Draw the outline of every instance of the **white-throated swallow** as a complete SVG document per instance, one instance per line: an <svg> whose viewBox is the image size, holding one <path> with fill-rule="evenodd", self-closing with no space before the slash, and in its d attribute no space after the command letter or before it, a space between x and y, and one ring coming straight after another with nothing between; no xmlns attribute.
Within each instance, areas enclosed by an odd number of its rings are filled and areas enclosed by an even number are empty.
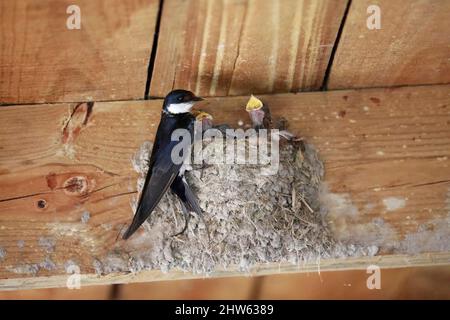
<svg viewBox="0 0 450 320"><path fill-rule="evenodd" d="M173 90L164 99L160 123L158 127L154 142L149 164L149 168L134 218L131 224L123 235L123 239L128 239L145 221L156 207L169 188L176 194L181 201L183 212L186 218L186 225L181 233L185 231L190 210L200 215L202 214L201 208L198 204L194 194L184 178L184 170L181 170L183 164L173 160L172 155L173 148L184 141L172 141L172 133L178 129L186 129L191 136L190 143L192 142L195 118L190 112L195 102L199 101L203 99L194 95L192 92L184 90ZM182 157L186 158L187 154L183 154Z"/></svg>

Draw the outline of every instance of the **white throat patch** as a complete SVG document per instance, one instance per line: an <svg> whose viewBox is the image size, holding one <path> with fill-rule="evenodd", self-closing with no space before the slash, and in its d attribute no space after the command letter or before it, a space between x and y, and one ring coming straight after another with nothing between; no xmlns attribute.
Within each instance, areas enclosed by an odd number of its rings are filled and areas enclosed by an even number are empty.
<svg viewBox="0 0 450 320"><path fill-rule="evenodd" d="M167 108L168 112L174 114L185 113L190 112L194 104L195 103L191 101L191 102L182 103L170 104Z"/></svg>

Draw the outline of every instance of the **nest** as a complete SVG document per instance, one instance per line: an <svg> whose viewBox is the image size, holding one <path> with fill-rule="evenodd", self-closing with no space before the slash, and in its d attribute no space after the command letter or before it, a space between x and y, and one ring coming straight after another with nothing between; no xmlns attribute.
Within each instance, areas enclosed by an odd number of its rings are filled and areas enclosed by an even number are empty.
<svg viewBox="0 0 450 320"><path fill-rule="evenodd" d="M166 272L173 268L204 275L233 266L245 272L251 270L252 266L268 263L289 263L300 266L305 263L319 263L322 258L375 255L377 248L351 244L343 244L335 239L326 222L327 207L319 200L323 194L323 165L314 147L304 142L281 139L278 150L278 168L273 166L273 152L268 154L269 159L259 159L259 164L238 164L239 160L229 165L216 159L217 152L227 148L226 139L208 139L198 143L202 144L204 163L193 165L185 174L186 179L196 194L204 214L200 217L192 213L186 233L176 236L172 236L183 229L185 221L179 200L168 191L141 230L124 243L119 244L102 260L95 259L93 266L98 274L120 271L136 272L145 269L158 269ZM142 189L148 169L148 161L152 146L150 142L145 142L132 160L134 169L139 173L138 190ZM255 145L253 136L243 136L235 139L244 144L245 153L235 155L246 157ZM138 196L131 202L132 212L136 209ZM211 164L211 159L215 159L217 163Z"/></svg>
<svg viewBox="0 0 450 320"><path fill-rule="evenodd" d="M169 191L144 225L145 230L135 234L126 244L126 250L116 250L101 261L96 260L94 265L97 273L105 273L115 271L139 271L143 269L159 269L165 272L174 268L196 273L207 274L215 270L238 266L241 271L249 271L253 265L268 263L290 263L299 265L311 261L317 262L322 258L355 255L365 255L364 248L347 247L337 242L328 228L325 219L325 211L318 200L324 171L323 166L313 146L304 142L280 141L278 170L273 172L273 164L227 164L223 163L194 165L185 175L188 182L198 197L199 203L204 212L202 217L192 214L186 233L176 236L172 236L182 230L185 222L179 200ZM145 142L133 160L134 169L139 172L138 190L142 190L148 167L147 160L151 151L151 142ZM223 139L203 140L205 162L226 146ZM247 152L252 149L251 138L242 137ZM138 197L133 200L132 207L134 213Z"/></svg>

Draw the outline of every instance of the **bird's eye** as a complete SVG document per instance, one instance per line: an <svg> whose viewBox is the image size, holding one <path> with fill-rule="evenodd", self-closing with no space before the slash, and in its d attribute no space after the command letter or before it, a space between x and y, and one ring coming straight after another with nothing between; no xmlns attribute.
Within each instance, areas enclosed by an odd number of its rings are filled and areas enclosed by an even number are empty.
<svg viewBox="0 0 450 320"><path fill-rule="evenodd" d="M183 96L182 98L181 96L176 99L181 102L182 100L183 102Z"/></svg>

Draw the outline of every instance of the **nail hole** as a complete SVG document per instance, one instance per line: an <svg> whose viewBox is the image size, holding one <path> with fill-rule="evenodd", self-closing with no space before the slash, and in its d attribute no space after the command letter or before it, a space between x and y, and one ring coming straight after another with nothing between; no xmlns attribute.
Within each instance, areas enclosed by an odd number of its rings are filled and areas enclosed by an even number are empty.
<svg viewBox="0 0 450 320"><path fill-rule="evenodd" d="M43 209L47 206L47 204L45 200L41 199L42 200L38 200L37 205L38 208Z"/></svg>

